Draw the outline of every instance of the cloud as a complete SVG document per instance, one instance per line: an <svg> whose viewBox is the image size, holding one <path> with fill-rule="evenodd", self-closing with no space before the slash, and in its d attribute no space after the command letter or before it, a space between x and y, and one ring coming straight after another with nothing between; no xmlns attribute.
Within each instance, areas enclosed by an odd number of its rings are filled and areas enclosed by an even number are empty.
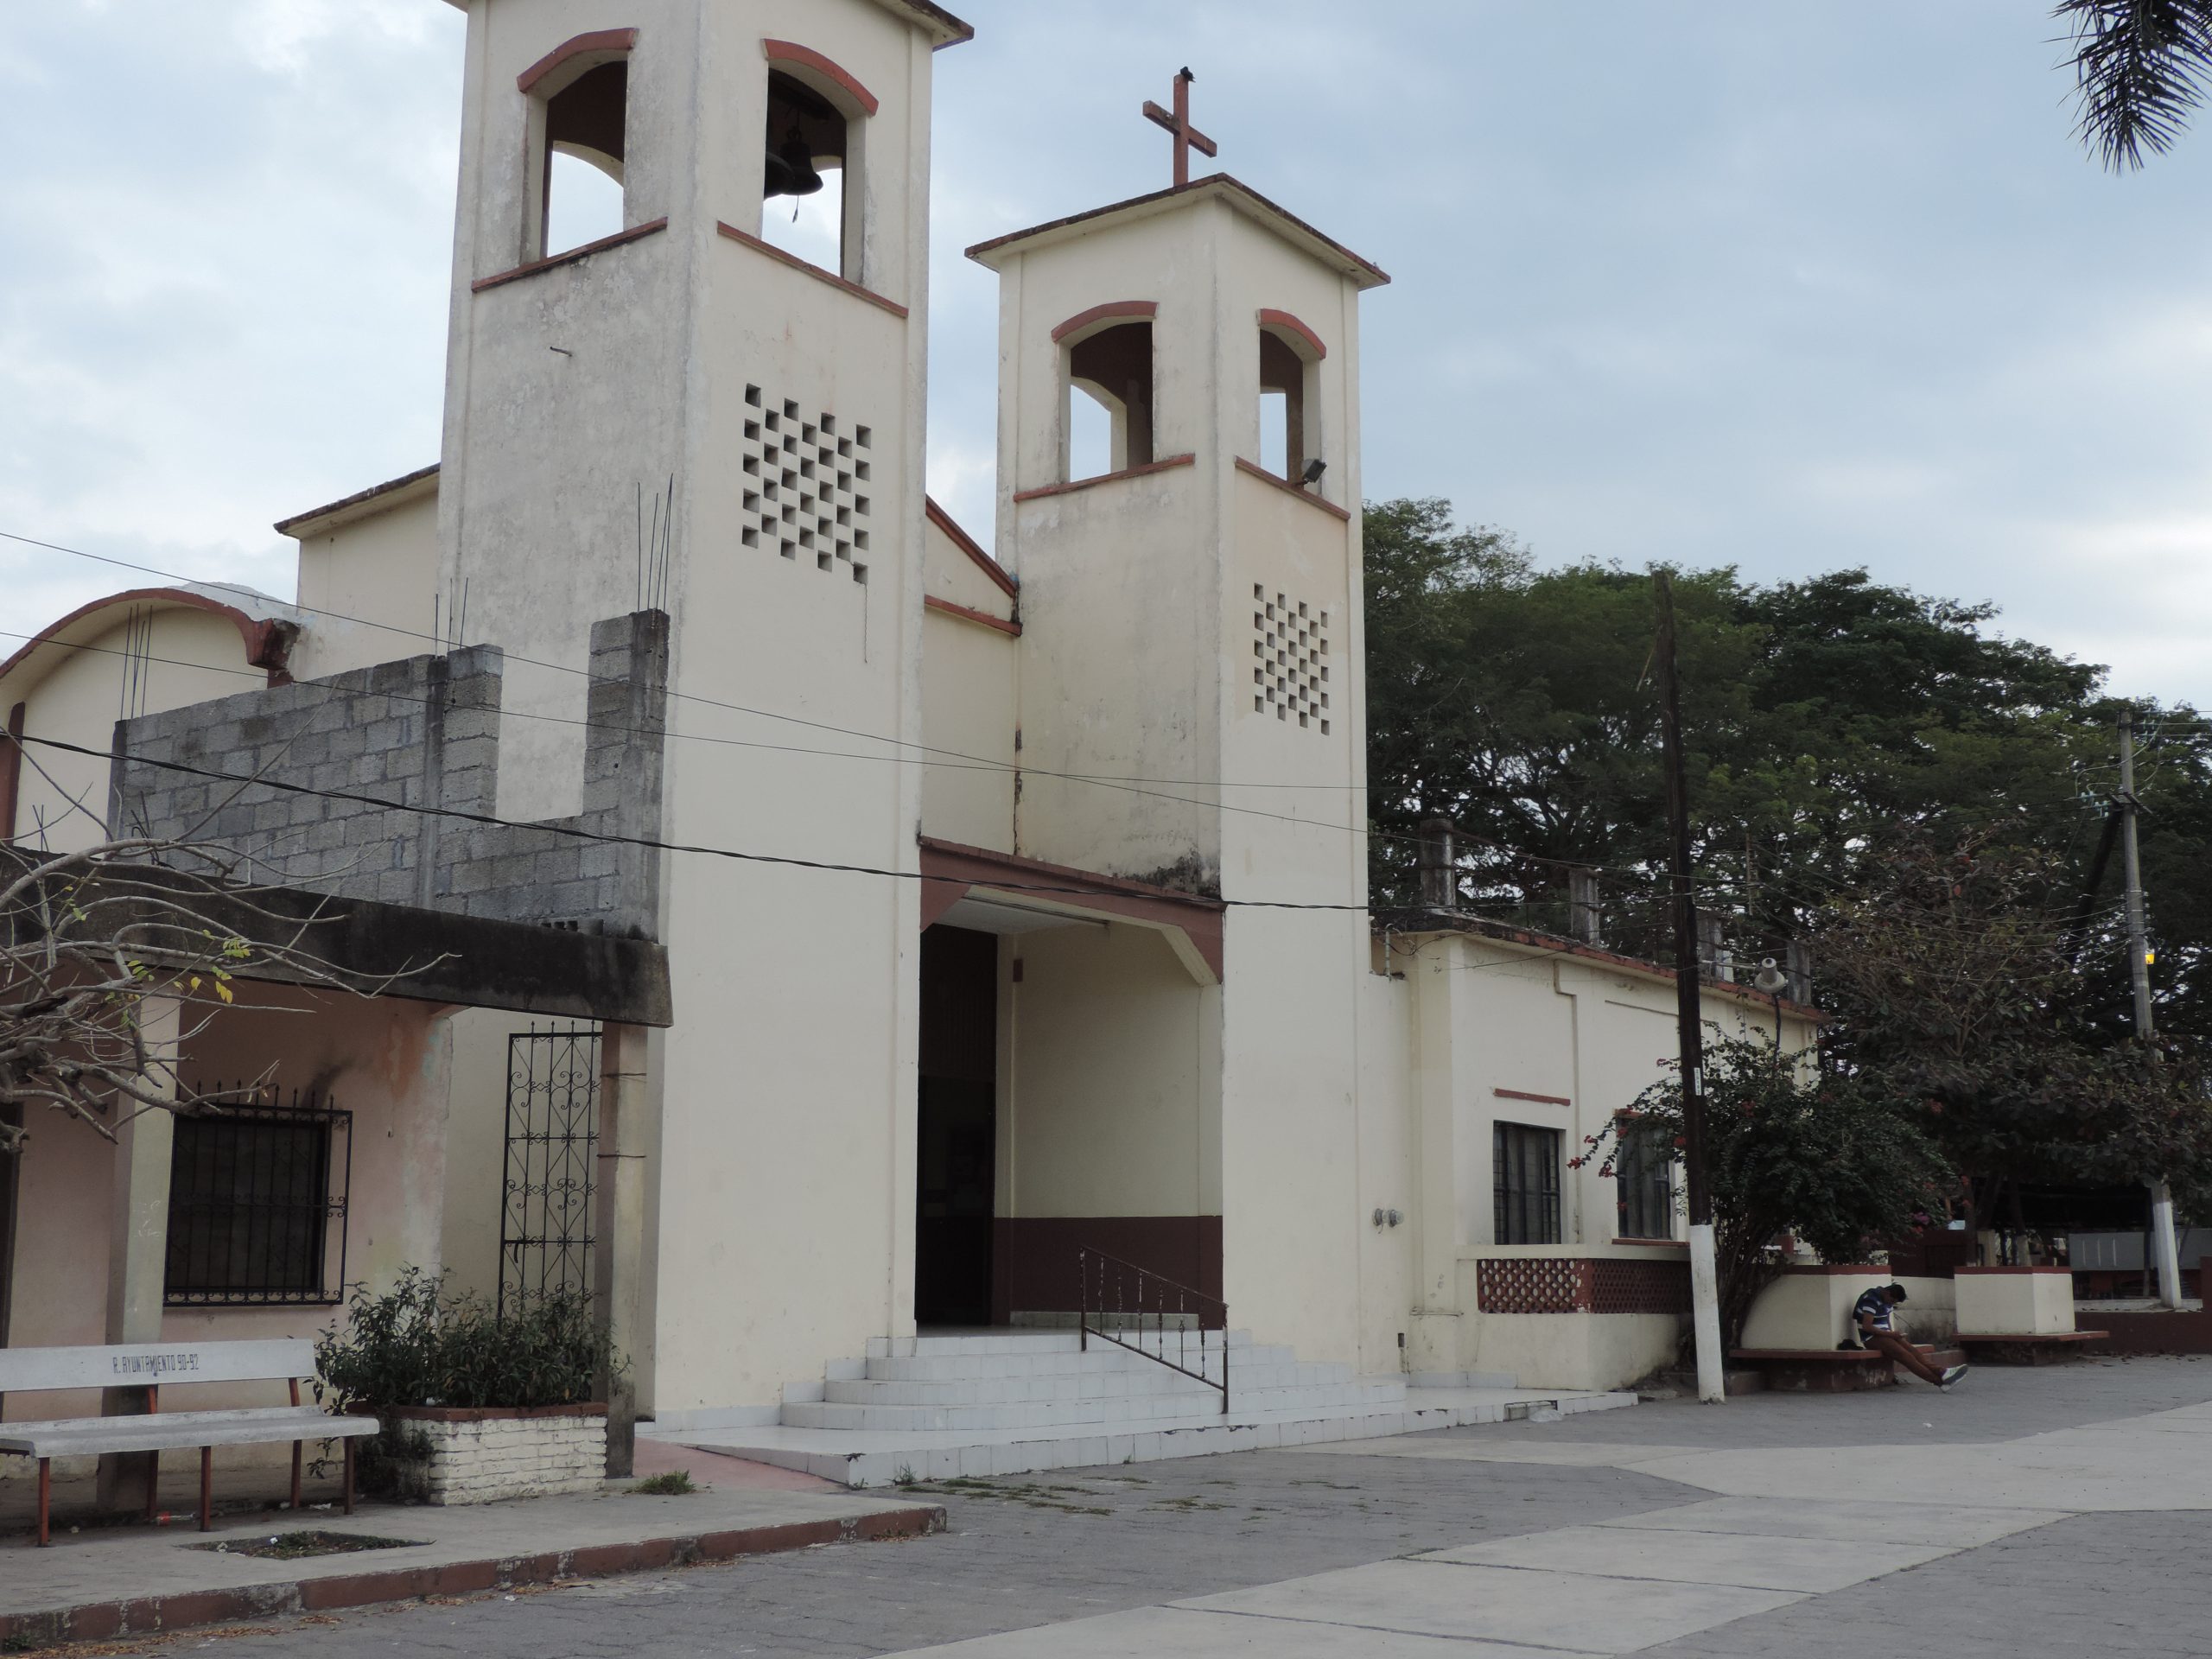
<svg viewBox="0 0 2212 1659"><path fill-rule="evenodd" d="M2073 143L2047 25L2014 6L1872 0L1846 8L1777 8L1765 0L1663 0L1603 10L1483 0L1408 0L1361 12L1324 0L955 0L979 37L935 58L930 488L979 537L991 538L997 415L996 281L960 255L968 244L1164 184L1168 141L1137 112L1185 61L1222 165L1395 274L1363 304L1363 474L1370 493L1450 496L1467 519L1509 526L1544 557L1730 563L1764 580L1853 563L1931 592L1997 601L2009 628L2113 667L2117 683L2212 703L2212 664L2198 647L2212 604L2212 121L2139 176L2103 175ZM438 446L464 19L437 0L138 0L23 8L0 45L0 123L37 164L0 174L0 529L287 590L273 518L422 465ZM33 625L111 585L110 574L60 556L0 554L0 626Z"/></svg>

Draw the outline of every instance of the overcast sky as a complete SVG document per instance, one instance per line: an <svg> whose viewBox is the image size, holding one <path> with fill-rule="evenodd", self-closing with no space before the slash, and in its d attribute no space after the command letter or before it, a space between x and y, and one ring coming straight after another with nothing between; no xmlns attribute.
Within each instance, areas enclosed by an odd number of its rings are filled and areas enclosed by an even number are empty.
<svg viewBox="0 0 2212 1659"><path fill-rule="evenodd" d="M970 242L1166 184L1168 141L1137 115L1185 62L1224 167L1394 273L1363 308L1366 493L1444 495L1465 518L1510 527L1542 558L1732 563L1767 580L1859 563L1931 593L1999 603L2007 629L2112 666L2120 689L2212 703L2212 125L2139 176L2103 175L2069 138L2069 79L2041 0L1868 0L1819 7L1714 0L953 0L979 35L938 57L931 489L988 541L995 414L995 279L959 256ZM0 49L0 530L289 594L289 551L270 522L435 459L456 154L462 16L440 0L52 0L13 7ZM0 628L20 632L133 576L0 543Z"/></svg>

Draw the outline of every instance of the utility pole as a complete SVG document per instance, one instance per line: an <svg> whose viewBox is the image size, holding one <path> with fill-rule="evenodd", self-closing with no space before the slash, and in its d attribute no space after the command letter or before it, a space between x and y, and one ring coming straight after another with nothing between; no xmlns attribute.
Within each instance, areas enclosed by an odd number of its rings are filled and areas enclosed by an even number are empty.
<svg viewBox="0 0 2212 1659"><path fill-rule="evenodd" d="M2123 709L2120 719L2120 803L2123 815L2122 836L2126 890L2126 918L2129 945L2134 1030L2139 1040L2148 1043L2154 1034L2145 900L2141 885L2137 818L2139 810L2135 793L2133 709ZM2179 1307L2182 1299L2173 1206L2169 1184L2162 1178L2151 1184L2152 1236L2160 1303L2169 1307Z"/></svg>
<svg viewBox="0 0 2212 1659"><path fill-rule="evenodd" d="M1662 569L1653 577L1659 620L1656 649L1667 790L1688 1207L1694 1335L1699 1398L1708 1404L1723 1402L1726 1392L1718 1303L1716 1254L1705 1157L1701 1012L1696 908L1691 875L1691 841L1681 727L1675 619L1670 574Z"/></svg>

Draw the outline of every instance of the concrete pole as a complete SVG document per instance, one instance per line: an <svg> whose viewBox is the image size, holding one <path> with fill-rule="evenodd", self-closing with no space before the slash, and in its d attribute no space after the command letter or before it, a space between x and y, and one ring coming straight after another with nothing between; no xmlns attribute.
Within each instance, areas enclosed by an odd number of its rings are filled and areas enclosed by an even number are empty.
<svg viewBox="0 0 2212 1659"><path fill-rule="evenodd" d="M1426 908L1447 911L1457 909L1455 826L1450 819L1433 817L1421 822L1418 861L1421 902Z"/></svg>
<svg viewBox="0 0 2212 1659"><path fill-rule="evenodd" d="M114 1109L118 1122L112 1160L105 1340L108 1344L154 1344L162 1339L175 1119L169 1111L119 1101ZM154 1496L156 1458L147 1453L107 1453L99 1459L96 1490L97 1505L105 1512L139 1512L148 1508ZM165 1096L174 1099L181 1007L175 996L148 995L138 1011L150 1068L147 1081ZM103 1416L144 1414L150 1408L146 1388L103 1389Z"/></svg>
<svg viewBox="0 0 2212 1659"><path fill-rule="evenodd" d="M2141 886L2137 822L2139 809L2134 789L2134 749L2132 709L2122 709L2120 725L2120 775L2126 921L2135 1032L2139 1039L2147 1042L2155 1033L2149 973L2150 963L2145 899ZM2152 1183L2152 1242L2161 1304L2171 1308L2181 1306L2182 1293L2172 1199L2169 1184L2163 1178Z"/></svg>
<svg viewBox="0 0 2212 1659"><path fill-rule="evenodd" d="M650 1160L651 1103L647 1029L610 1022L601 1029L593 1279L594 1322L627 1367L618 1378L601 1372L598 1390L607 1408L607 1477L626 1478L633 1472L637 1406L636 1369L649 1339L644 1324Z"/></svg>
<svg viewBox="0 0 2212 1659"><path fill-rule="evenodd" d="M1576 867L1568 870L1568 890L1572 935L1584 944L1594 946L1601 945L1603 925L1599 874L1597 869Z"/></svg>
<svg viewBox="0 0 2212 1659"><path fill-rule="evenodd" d="M1658 675L1669 825L1670 880L1676 964L1677 1020L1683 1112L1694 1339L1699 1398L1717 1404L1726 1400L1725 1360L1719 1314L1716 1247L1704 1153L1701 988L1699 972L1698 916L1692 882L1691 841L1681 725L1675 614L1670 575L1662 569L1653 578L1659 613L1655 658Z"/></svg>

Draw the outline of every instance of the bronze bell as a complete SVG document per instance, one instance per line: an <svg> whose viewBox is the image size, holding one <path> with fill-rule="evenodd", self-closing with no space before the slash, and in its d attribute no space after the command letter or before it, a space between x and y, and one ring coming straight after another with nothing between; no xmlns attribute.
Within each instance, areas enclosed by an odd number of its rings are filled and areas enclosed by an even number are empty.
<svg viewBox="0 0 2212 1659"><path fill-rule="evenodd" d="M810 149L795 121L779 149L766 153L764 181L764 199L784 195L800 197L819 193L823 188L823 181L813 164Z"/></svg>

